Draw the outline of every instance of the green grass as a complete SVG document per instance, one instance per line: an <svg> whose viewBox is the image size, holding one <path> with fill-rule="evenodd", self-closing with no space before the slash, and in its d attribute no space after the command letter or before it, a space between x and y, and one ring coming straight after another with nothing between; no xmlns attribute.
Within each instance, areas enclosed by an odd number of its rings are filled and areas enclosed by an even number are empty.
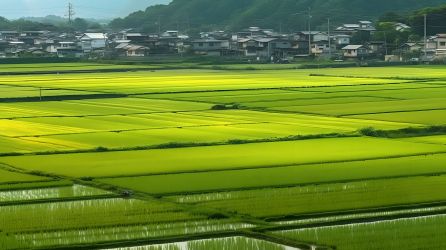
<svg viewBox="0 0 446 250"><path fill-rule="evenodd" d="M174 201L186 203L198 203L198 206L261 218L290 215L298 215L331 212L339 212L351 210L375 208L423 203L445 201L446 194L435 191L446 188L446 175L436 177L417 177L393 179L361 181L357 182L322 184L324 185L313 185L288 188L277 188L257 190L223 192L188 196L176 196L169 198Z"/></svg>
<svg viewBox="0 0 446 250"><path fill-rule="evenodd" d="M438 155L410 157L352 162L311 165L307 165L272 168L252 169L197 173L177 174L120 178L100 179L96 179L96 181L114 185L134 190L157 195L173 193L187 193L250 188L258 188L272 186L280 186L303 185L314 183L319 183L352 181L366 179L393 178L391 177L431 174L446 173L446 168L443 167L443 163L446 159L446 155ZM183 183L188 183L188 185L183 185Z"/></svg>
<svg viewBox="0 0 446 250"><path fill-rule="evenodd" d="M190 148L100 153L88 153L65 155L53 155L17 157L2 157L0 162L13 166L29 170L37 170L75 177L89 176L94 177L103 177L159 173L169 173L191 171L200 171L267 167L358 160L420 154L426 154L438 152L446 152L446 148L442 145L433 145L394 141L383 139L359 138L338 138L284 142L278 142ZM79 166L78 162L86 162Z"/></svg>
<svg viewBox="0 0 446 250"><path fill-rule="evenodd" d="M50 180L50 178L43 177L30 175L21 173L7 171L2 169L0 169L0 183L6 183L15 182L13 183L20 182L24 182L39 181ZM0 166L2 166L1 163Z"/></svg>
<svg viewBox="0 0 446 250"><path fill-rule="evenodd" d="M339 226L305 229L277 232L271 233L274 235L315 244L333 246L340 250L358 250L365 249L369 250L380 249L426 249L426 247L430 249L442 249L446 248L446 243L443 238L446 233L446 219L445 215L432 216L395 220L358 224L354 224Z"/></svg>
<svg viewBox="0 0 446 250"><path fill-rule="evenodd" d="M367 120L372 120L387 121L409 123L431 125L446 124L446 110L431 110L429 111L421 111L405 112L387 113L379 114L359 115L349 116L352 118Z"/></svg>

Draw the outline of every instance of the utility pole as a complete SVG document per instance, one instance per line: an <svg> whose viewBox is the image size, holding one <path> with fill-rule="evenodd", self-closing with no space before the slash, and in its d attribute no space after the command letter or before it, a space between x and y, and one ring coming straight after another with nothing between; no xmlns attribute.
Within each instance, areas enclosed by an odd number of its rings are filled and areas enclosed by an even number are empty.
<svg viewBox="0 0 446 250"><path fill-rule="evenodd" d="M388 46L387 42L386 33L384 33L385 42L386 50L386 57L388 54Z"/></svg>
<svg viewBox="0 0 446 250"><path fill-rule="evenodd" d="M311 10L309 6L309 17L308 21L309 27L309 55L312 55L311 40L311 20L312 16L311 15Z"/></svg>
<svg viewBox="0 0 446 250"><path fill-rule="evenodd" d="M189 31L190 27L188 15L188 13L186 13L186 18L187 28Z"/></svg>
<svg viewBox="0 0 446 250"><path fill-rule="evenodd" d="M424 46L425 56L424 60L427 60L427 14L424 14Z"/></svg>
<svg viewBox="0 0 446 250"><path fill-rule="evenodd" d="M330 28L330 20L331 19L327 18L328 22L328 34L329 50L329 57L331 58L332 55L331 50L331 43Z"/></svg>
<svg viewBox="0 0 446 250"><path fill-rule="evenodd" d="M159 27L158 31L160 32L158 32L160 35L161 31L161 19L162 15L159 15L158 24L158 29Z"/></svg>
<svg viewBox="0 0 446 250"><path fill-rule="evenodd" d="M71 32L72 28L72 18L76 13L74 11L73 4L69 3L68 8L68 14L65 16L68 16L69 20L69 32Z"/></svg>

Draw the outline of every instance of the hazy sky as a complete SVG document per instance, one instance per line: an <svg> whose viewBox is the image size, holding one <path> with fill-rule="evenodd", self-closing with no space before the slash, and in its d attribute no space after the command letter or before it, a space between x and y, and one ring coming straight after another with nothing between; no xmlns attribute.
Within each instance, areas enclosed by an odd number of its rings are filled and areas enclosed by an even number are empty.
<svg viewBox="0 0 446 250"><path fill-rule="evenodd" d="M122 17L132 12L144 9L151 5L158 4L167 4L172 0L0 0L0 16L3 16L9 19L16 19L21 17L30 16L40 17L52 14L62 16L67 12L69 2L73 4L76 17L89 17L98 19L107 18L114 18L120 16Z"/></svg>

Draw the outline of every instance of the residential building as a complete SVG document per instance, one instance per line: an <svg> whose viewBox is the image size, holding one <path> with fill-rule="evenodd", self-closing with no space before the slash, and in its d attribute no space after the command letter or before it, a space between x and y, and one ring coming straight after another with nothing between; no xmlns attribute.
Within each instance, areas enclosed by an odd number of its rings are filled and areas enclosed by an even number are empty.
<svg viewBox="0 0 446 250"><path fill-rule="evenodd" d="M438 56L440 55L444 57L446 54L446 34L437 34L437 42L436 55Z"/></svg>
<svg viewBox="0 0 446 250"><path fill-rule="evenodd" d="M211 38L207 39L201 39L193 41L192 42L193 48L196 54L199 54L213 56L219 56L221 55L222 45L222 41Z"/></svg>
<svg viewBox="0 0 446 250"><path fill-rule="evenodd" d="M135 46L131 46L131 47L127 49L127 56L134 57L143 57L149 55L150 48L142 46L137 45Z"/></svg>
<svg viewBox="0 0 446 250"><path fill-rule="evenodd" d="M407 25L402 23L396 23L395 25L395 29L398 31L403 31L412 29L410 27L410 26Z"/></svg>
<svg viewBox="0 0 446 250"><path fill-rule="evenodd" d="M338 35L334 37L334 41L336 45L339 49L346 46L350 44L350 42L351 36L347 35Z"/></svg>
<svg viewBox="0 0 446 250"><path fill-rule="evenodd" d="M345 51L344 53L344 57L349 58L357 58L362 60L368 57L369 55L369 51L365 46L361 45L349 45L341 49Z"/></svg>
<svg viewBox="0 0 446 250"><path fill-rule="evenodd" d="M367 42L366 45L369 51L369 53L374 54L380 54L384 55L388 54L389 51L387 51L387 45L385 41L369 41L371 42Z"/></svg>
<svg viewBox="0 0 446 250"><path fill-rule="evenodd" d="M106 47L107 36L103 33L84 33L79 39L81 43L81 48L83 52L88 53L98 49L102 49Z"/></svg>

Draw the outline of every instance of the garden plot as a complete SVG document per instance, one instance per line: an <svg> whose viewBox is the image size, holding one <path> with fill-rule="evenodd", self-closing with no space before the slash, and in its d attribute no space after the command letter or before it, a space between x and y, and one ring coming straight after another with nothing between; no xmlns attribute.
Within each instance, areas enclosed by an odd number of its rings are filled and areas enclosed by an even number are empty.
<svg viewBox="0 0 446 250"><path fill-rule="evenodd" d="M443 163L446 159L445 154L425 156L406 157L391 159L385 159L311 165L290 166L284 167L252 169L220 171L197 173L187 173L163 175L118 178L100 179L94 179L96 181L114 185L146 193L155 194L189 193L204 192L224 190L234 190L248 188L255 188L300 185L306 185L314 183L323 183L352 181L366 179L370 179L389 178L403 176L425 175L446 173L446 170ZM190 183L186 186L181 183Z"/></svg>
<svg viewBox="0 0 446 250"><path fill-rule="evenodd" d="M366 120L372 120L387 121L407 123L412 123L430 125L437 125L446 124L446 110L431 110L427 111L423 111L403 112L387 113L379 114L357 115L351 116L348 117Z"/></svg>
<svg viewBox="0 0 446 250"><path fill-rule="evenodd" d="M95 153L89 153L62 155L47 155L16 157L2 157L0 162L12 166L29 170L37 170L75 177L89 176L94 177L107 177L156 173L166 173L233 169L254 168L334 162L361 160L425 154L441 152L446 152L446 147L442 145L424 144L369 138L337 138L335 139L325 139L283 142L259 143L236 145L171 149ZM81 161L85 164L77 164ZM34 162L30 166L29 162Z"/></svg>
<svg viewBox="0 0 446 250"><path fill-rule="evenodd" d="M41 181L47 180L51 180L51 178L44 177L38 176L33 176L31 175L14 172L7 171L2 169L0 169L0 183L4 183L15 182L13 183L22 182ZM0 167L4 165L0 164Z"/></svg>
<svg viewBox="0 0 446 250"><path fill-rule="evenodd" d="M84 100L76 101L48 102L18 103L6 103L1 105L0 110L0 118L14 118L29 117L52 116L76 116L99 115L132 114L136 114L158 112L189 111L190 110L205 110L210 109L211 105L199 103L162 100L153 100L138 98L113 98L109 99Z"/></svg>
<svg viewBox="0 0 446 250"><path fill-rule="evenodd" d="M443 238L446 233L446 215L437 215L435 216L429 216L404 219L391 220L367 223L355 224L294 230L273 232L274 235L285 237L299 241L311 242L315 244L331 246L336 246L336 249L348 250L375 249L425 249L427 245L431 249L442 249L446 248L446 243Z"/></svg>
<svg viewBox="0 0 446 250"><path fill-rule="evenodd" d="M0 202L24 201L33 200L45 199L66 198L103 195L110 194L112 193L105 191L85 186L77 185L72 186L51 188L34 189L26 190L4 191L0 191Z"/></svg>
<svg viewBox="0 0 446 250"><path fill-rule="evenodd" d="M275 110L309 113L331 115L340 115L347 116L345 115L368 114L388 113L395 112L414 111L433 110L446 109L446 99L442 98L433 98L431 99L400 100L394 101L368 102L362 103L333 104L321 105L296 106L273 108Z"/></svg>

